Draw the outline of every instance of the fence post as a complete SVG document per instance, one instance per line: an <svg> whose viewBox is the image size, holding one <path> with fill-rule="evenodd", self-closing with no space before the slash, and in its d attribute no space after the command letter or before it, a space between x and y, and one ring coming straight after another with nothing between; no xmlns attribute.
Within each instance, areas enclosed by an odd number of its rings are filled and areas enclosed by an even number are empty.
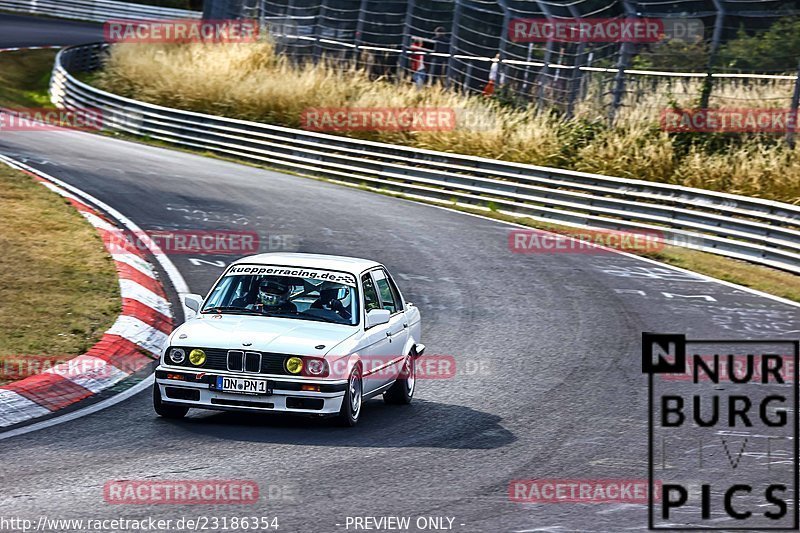
<svg viewBox="0 0 800 533"><path fill-rule="evenodd" d="M572 72L569 81L569 92L566 113L566 118L570 119L573 117L575 105L581 91L583 73L580 68L585 60L586 54L586 43L582 38L578 45ZM580 12L574 4L569 4L568 7L571 17L577 20L582 18Z"/></svg>
<svg viewBox="0 0 800 533"><path fill-rule="evenodd" d="M509 40L509 28L511 20L511 12L506 0L498 0L498 4L504 12L502 26L500 30L500 41L498 51L500 58L500 62L498 65L498 70L496 83L498 88L504 76L505 66L502 61L506 58L506 51Z"/></svg>
<svg viewBox="0 0 800 533"><path fill-rule="evenodd" d="M528 42L526 61L525 69L523 78L522 93L525 97L530 98L529 84L531 67L530 63L532 62L533 54L533 42L529 43Z"/></svg>
<svg viewBox="0 0 800 533"><path fill-rule="evenodd" d="M614 77L612 93L612 103L609 112L609 125L613 126L618 108L621 106L623 96L625 92L625 75L624 71L628 68L631 56L629 43L625 42L620 47L618 61L616 67L616 72Z"/></svg>
<svg viewBox="0 0 800 533"><path fill-rule="evenodd" d="M457 51L458 35L458 30L460 26L460 22L462 10L462 0L455 0L455 6L452 25L451 26L451 36L449 50L449 54L447 66L447 73L445 82L445 86L449 87L452 79L454 79L455 67L455 55Z"/></svg>
<svg viewBox="0 0 800 533"><path fill-rule="evenodd" d="M707 109L709 104L710 97L713 86L713 79L712 75L715 58L720 42L724 24L725 12L723 0L713 0L717 14L715 20L715 24L709 54L707 69L707 75L704 80L701 93L700 104L700 109Z"/></svg>
<svg viewBox="0 0 800 533"><path fill-rule="evenodd" d="M612 103L609 112L609 125L613 126L615 121L617 112L622 103L622 99L625 92L625 71L630 65L631 58L633 54L632 43L626 41L620 45L618 61L616 67L617 70L613 81L612 98ZM622 0L626 18L637 18L638 14L631 0Z"/></svg>
<svg viewBox="0 0 800 533"><path fill-rule="evenodd" d="M400 74L408 68L409 59L408 55L412 37L411 34L413 27L412 23L413 17L413 11L415 7L415 0L407 0L407 9L404 21L401 51L398 58L398 69ZM428 60L425 56L423 60Z"/></svg>
<svg viewBox="0 0 800 533"><path fill-rule="evenodd" d="M364 13L367 9L367 2L370 0L361 0L361 3L358 8L358 19L356 22L356 34L353 36L356 47L356 61L358 60L359 52L360 48L364 41L363 35L364 31Z"/></svg>
<svg viewBox="0 0 800 533"><path fill-rule="evenodd" d="M789 119L787 121L787 129L786 140L790 149L795 150L795 134L797 127L797 120L798 108L800 104L800 60L798 63L797 78L795 82L794 90L791 102Z"/></svg>
<svg viewBox="0 0 800 533"><path fill-rule="evenodd" d="M538 84L537 91L537 108L541 110L545 94L545 89L548 84L548 77L550 74L550 65L552 61L553 49L556 44L552 41L548 41L547 43L543 61L544 64L537 75L536 80Z"/></svg>
<svg viewBox="0 0 800 533"><path fill-rule="evenodd" d="M319 61L322 53L322 47L320 41L322 37L322 21L327 9L327 0L321 0L320 6L314 33L315 40L313 48L313 60L315 63Z"/></svg>
<svg viewBox="0 0 800 533"><path fill-rule="evenodd" d="M537 75L536 80L538 84L536 102L537 109L541 110L545 94L545 88L547 85L547 77L549 76L550 66L555 46L555 42L549 39L546 44L546 48L543 61L544 64ZM548 3L541 0L536 0L537 5L550 24L554 19L553 14Z"/></svg>

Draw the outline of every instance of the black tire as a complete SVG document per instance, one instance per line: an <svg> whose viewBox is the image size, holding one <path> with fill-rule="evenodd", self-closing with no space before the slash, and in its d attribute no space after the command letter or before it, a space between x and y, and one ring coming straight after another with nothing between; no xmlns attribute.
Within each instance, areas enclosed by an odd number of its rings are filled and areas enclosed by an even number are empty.
<svg viewBox="0 0 800 533"><path fill-rule="evenodd" d="M343 401L338 417L339 424L346 427L353 427L358 423L363 405L363 386L361 373L361 369L358 365L352 371L348 379L348 383Z"/></svg>
<svg viewBox="0 0 800 533"><path fill-rule="evenodd" d="M153 392L153 403L154 409L159 416L170 419L181 419L188 413L189 407L178 405L171 405L167 404L162 401L159 386L154 383Z"/></svg>
<svg viewBox="0 0 800 533"><path fill-rule="evenodd" d="M404 361L400 376L384 395L384 400L386 404L407 405L412 402L416 382L415 375L415 366L414 362L415 358L412 351Z"/></svg>

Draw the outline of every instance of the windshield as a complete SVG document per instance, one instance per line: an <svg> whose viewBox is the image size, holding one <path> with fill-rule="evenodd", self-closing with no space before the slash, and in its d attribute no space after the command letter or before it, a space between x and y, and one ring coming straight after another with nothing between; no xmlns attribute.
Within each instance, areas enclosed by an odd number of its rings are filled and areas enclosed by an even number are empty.
<svg viewBox="0 0 800 533"><path fill-rule="evenodd" d="M358 297L354 276L343 272L286 267L244 266L239 264L229 270L216 284L201 313L246 314L280 317L352 325L357 325L359 316Z"/></svg>

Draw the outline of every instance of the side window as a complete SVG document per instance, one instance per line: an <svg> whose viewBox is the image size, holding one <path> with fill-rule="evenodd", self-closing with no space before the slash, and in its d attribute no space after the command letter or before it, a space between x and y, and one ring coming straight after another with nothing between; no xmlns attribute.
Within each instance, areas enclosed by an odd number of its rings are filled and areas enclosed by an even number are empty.
<svg viewBox="0 0 800 533"><path fill-rule="evenodd" d="M362 283L364 292L365 312L375 309L380 309L381 307L379 298L372 279L371 275L368 273L362 276Z"/></svg>
<svg viewBox="0 0 800 533"><path fill-rule="evenodd" d="M394 280L391 275L386 272L386 276L388 280L390 287L399 311L404 311L403 302L398 289Z"/></svg>
<svg viewBox="0 0 800 533"><path fill-rule="evenodd" d="M373 273L375 280L381 299L383 309L389 310L392 314L398 311L398 307L396 295L390 286L386 276L383 270L374 270Z"/></svg>

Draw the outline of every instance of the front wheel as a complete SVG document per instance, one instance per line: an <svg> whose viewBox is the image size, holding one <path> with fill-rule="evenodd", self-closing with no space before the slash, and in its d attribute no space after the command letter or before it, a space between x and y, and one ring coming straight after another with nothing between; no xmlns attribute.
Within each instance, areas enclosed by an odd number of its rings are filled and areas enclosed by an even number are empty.
<svg viewBox="0 0 800 533"><path fill-rule="evenodd" d="M352 371L348 380L348 384L338 418L341 425L348 427L352 427L356 425L359 419L361 413L363 393L361 373L360 367L356 366Z"/></svg>
<svg viewBox="0 0 800 533"><path fill-rule="evenodd" d="M157 414L162 417L172 419L181 419L188 413L189 407L177 405L170 405L163 402L161 396L159 387L157 383L154 383L153 392L153 405Z"/></svg>
<svg viewBox="0 0 800 533"><path fill-rule="evenodd" d="M415 388L415 365L413 352L406 357L400 374L398 378L392 386L384 395L384 401L388 404L395 404L406 405L411 403Z"/></svg>

